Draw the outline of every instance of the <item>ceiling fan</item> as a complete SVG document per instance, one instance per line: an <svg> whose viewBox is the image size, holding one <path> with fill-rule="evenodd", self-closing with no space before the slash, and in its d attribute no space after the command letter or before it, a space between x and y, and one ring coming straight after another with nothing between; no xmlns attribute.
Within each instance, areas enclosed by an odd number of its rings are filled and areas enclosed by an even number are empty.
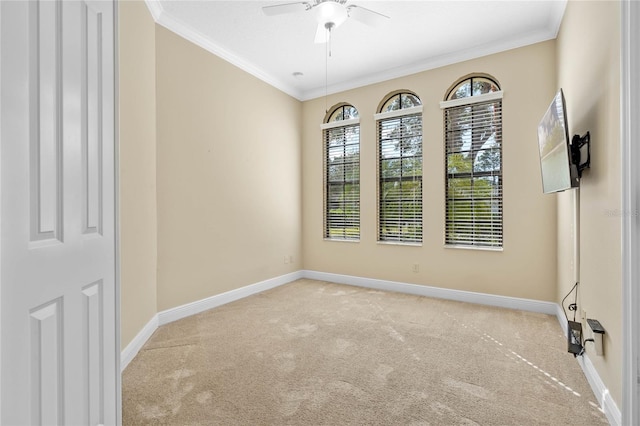
<svg viewBox="0 0 640 426"><path fill-rule="evenodd" d="M349 18L359 21L370 26L376 26L381 24L391 17L385 15L363 7L355 5L346 5L347 0L313 0L300 2L271 5L262 7L264 14L269 16L306 11L315 11L318 24L315 39L315 43L326 43L331 35L331 31L338 27Z"/></svg>

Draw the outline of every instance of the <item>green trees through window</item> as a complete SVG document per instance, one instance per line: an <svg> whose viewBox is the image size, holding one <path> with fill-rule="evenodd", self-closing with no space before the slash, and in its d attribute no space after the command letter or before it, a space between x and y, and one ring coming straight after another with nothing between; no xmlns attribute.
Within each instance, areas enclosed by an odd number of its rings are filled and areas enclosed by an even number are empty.
<svg viewBox="0 0 640 426"><path fill-rule="evenodd" d="M378 237L379 241L417 243L422 242L423 229L422 216L422 180L423 168L422 145L422 112L420 99L414 93L400 92L392 95L384 102L377 115L378 132L379 186L378 190L379 204L379 232Z"/></svg>
<svg viewBox="0 0 640 426"><path fill-rule="evenodd" d="M499 94L500 88L494 80L484 77L468 77L457 84L449 93L447 100L444 112L446 169L446 209L445 244L487 247L502 247L503 238L502 173L502 105L501 96L486 96L492 93Z"/></svg>
<svg viewBox="0 0 640 426"><path fill-rule="evenodd" d="M344 104L335 107L329 115L324 125L325 157L325 238L356 240L360 238L360 151L358 111L352 106Z"/></svg>
<svg viewBox="0 0 640 426"><path fill-rule="evenodd" d="M444 111L445 177L445 244L452 246L468 246L486 248L501 248L503 243L502 126L502 92L496 80L486 75L475 75L462 78L451 88L441 105ZM378 177L378 241L420 244L423 240L423 151L422 102L417 95L408 91L396 91L386 96L381 103L376 114ZM324 238L336 240L360 240L360 121L357 109L351 105L342 103L336 105L327 113L323 125L325 191Z"/></svg>

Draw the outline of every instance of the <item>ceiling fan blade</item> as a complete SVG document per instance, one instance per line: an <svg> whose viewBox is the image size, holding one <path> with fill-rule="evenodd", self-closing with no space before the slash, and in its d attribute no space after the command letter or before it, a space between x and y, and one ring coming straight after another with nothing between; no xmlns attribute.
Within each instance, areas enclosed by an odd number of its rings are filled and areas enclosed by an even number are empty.
<svg viewBox="0 0 640 426"><path fill-rule="evenodd" d="M297 3L275 4L277 5L264 6L262 9L263 13L268 16L271 16L296 12L303 11L310 9L311 7L310 3L306 2L295 2Z"/></svg>
<svg viewBox="0 0 640 426"><path fill-rule="evenodd" d="M351 5L347 7L349 17L350 17L367 25L372 26L378 26L384 23L388 19L391 17L385 15L363 7L355 5Z"/></svg>
<svg viewBox="0 0 640 426"><path fill-rule="evenodd" d="M318 44L326 43L328 40L330 36L330 31L321 23L320 23L317 28L317 29L314 42Z"/></svg>

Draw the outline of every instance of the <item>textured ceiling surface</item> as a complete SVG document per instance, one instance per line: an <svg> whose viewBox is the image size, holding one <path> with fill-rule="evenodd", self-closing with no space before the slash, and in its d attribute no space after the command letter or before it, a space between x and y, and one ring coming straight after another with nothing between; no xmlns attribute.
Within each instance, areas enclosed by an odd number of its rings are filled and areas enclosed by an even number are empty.
<svg viewBox="0 0 640 426"><path fill-rule="evenodd" d="M390 1L348 0L346 4L364 7L391 17L381 25L373 27L351 18L334 30L329 44L314 44L317 25L315 9L268 17L262 11L262 6L294 2L292 1L146 0L156 21L298 99L305 100L340 91L546 40L556 38L567 0L439 1Z"/></svg>

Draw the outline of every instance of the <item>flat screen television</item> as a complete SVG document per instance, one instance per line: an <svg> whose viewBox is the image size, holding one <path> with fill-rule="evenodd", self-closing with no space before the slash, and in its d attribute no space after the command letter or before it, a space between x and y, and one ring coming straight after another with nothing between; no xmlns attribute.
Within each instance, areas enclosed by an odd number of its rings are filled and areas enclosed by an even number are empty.
<svg viewBox="0 0 640 426"><path fill-rule="evenodd" d="M572 161L571 150L563 91L560 89L556 94L538 126L538 138L541 170L543 187L543 193L549 193L558 192L578 187L580 181L577 167Z"/></svg>

